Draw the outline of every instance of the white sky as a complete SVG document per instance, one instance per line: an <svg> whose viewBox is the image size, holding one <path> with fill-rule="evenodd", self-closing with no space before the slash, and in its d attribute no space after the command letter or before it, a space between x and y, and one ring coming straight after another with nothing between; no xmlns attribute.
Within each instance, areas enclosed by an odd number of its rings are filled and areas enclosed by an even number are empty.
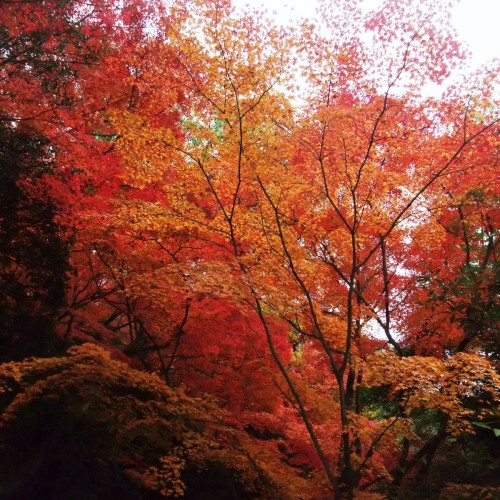
<svg viewBox="0 0 500 500"><path fill-rule="evenodd" d="M453 15L453 20L463 40L469 47L472 53L472 66L475 68L495 57L500 57L500 31L499 27L500 13L500 0L462 0ZM314 17L317 0L233 0L233 4L238 7L248 4L253 7L263 6L271 12L275 11L281 22L286 23L288 19L303 17ZM368 0L365 4L373 4L373 0Z"/></svg>

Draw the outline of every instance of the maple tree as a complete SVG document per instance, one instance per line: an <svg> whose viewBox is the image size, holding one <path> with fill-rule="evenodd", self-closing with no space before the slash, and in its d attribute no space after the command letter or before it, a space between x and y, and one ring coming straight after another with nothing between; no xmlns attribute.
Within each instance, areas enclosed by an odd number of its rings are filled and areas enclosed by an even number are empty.
<svg viewBox="0 0 500 500"><path fill-rule="evenodd" d="M50 313L58 336L67 345L93 341L135 368L156 373L155 383L165 394L181 386L190 398L210 394L225 411L216 418L237 429L250 465L276 485L283 499L409 494L412 482L428 477L441 447L488 431L492 441L498 430L498 233L498 185L493 181L498 164L498 123L493 69L447 89L439 99L422 96L421 88L429 82L442 83L464 56L447 19L453 3L387 1L371 12L355 1L322 2L319 26L304 22L294 27L279 27L259 11L236 13L228 1L187 1L174 5L131 3L39 2L36 9L15 9L9 1L3 6L1 106L7 133L45 145L16 151L30 155L32 168L12 181L33 207L52 207L42 231L37 218L22 216L38 237L34 244L45 259L49 248L61 244L64 251L47 265L60 287L67 282L64 305L39 279L33 282L35 296L21 288L21 307L49 296L55 302ZM166 496L183 493L180 479L190 468L188 455L142 449L154 462L136 464L142 485ZM154 380L106 357L106 367L145 387ZM63 367L72 361L54 359L2 367L4 375L46 364ZM8 258L21 266L38 265L20 259L29 243L11 239ZM148 410L154 425L143 434L161 432L162 413ZM254 477L245 468L241 487L255 490ZM32 175L42 149L48 157L39 176ZM103 351L86 346L85 360L102 359ZM23 335L16 322L5 339ZM48 377L42 385L49 391L60 387ZM444 484L441 477L426 493L433 494ZM110 399L117 405L114 383L109 381ZM115 459L124 466L125 443ZM33 354L28 342L17 357ZM66 250L71 271L64 276L64 262ZM285 473L297 478L286 487Z"/></svg>

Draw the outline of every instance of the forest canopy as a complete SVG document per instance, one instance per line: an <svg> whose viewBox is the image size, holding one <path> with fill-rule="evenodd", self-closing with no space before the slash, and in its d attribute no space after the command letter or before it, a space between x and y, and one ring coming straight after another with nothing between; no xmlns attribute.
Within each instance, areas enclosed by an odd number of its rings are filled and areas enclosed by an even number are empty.
<svg viewBox="0 0 500 500"><path fill-rule="evenodd" d="M280 26L260 10L234 10L229 0L5 0L0 3L0 447L0 496L7 498L177 498L406 498L492 498L499 493L499 307L498 60L472 74L460 74L466 54L449 20L455 1L387 0L371 11L358 0L321 1L318 20ZM440 98L427 96L425 87L439 84Z"/></svg>

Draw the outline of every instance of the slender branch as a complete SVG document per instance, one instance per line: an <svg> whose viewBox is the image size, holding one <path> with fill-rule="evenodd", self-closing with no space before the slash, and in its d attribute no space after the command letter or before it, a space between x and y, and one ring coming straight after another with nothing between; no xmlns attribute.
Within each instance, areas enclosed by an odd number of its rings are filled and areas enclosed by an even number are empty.
<svg viewBox="0 0 500 500"><path fill-rule="evenodd" d="M175 338L175 342L174 347L167 366L165 368L164 373L166 381L169 386L171 385L170 375L170 371L174 362L176 354L180 345L181 338L185 332L184 328L188 319L189 311L191 303L191 300L188 298L185 303L185 307L183 319L176 329Z"/></svg>
<svg viewBox="0 0 500 500"><path fill-rule="evenodd" d="M380 244L382 256L382 269L384 288L383 290L384 296L385 324L383 325L385 334L389 342L394 348L400 356L404 356L404 352L400 346L393 337L390 332L390 303L389 280L387 265L386 245L384 238L380 234Z"/></svg>

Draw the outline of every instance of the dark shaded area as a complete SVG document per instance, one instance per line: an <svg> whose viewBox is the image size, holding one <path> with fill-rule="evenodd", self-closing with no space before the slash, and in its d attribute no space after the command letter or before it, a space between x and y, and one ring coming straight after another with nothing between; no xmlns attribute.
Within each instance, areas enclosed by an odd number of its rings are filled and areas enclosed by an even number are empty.
<svg viewBox="0 0 500 500"><path fill-rule="evenodd" d="M27 360L16 365L14 377L8 370L0 369L0 389L7 389L0 400L0 498L7 500L52 500L160 499L162 487L170 488L178 479L169 480L163 485L147 475L153 467L161 471L161 458L176 456L185 458L180 478L184 484L184 498L204 500L278 498L276 486L249 461L247 453L233 437L235 430L222 422L215 403L193 400L182 393L170 389L155 377L133 370L123 363L114 361L103 350L89 345L71 349L69 357Z"/></svg>
<svg viewBox="0 0 500 500"><path fill-rule="evenodd" d="M192 465L188 465L182 475L183 480L187 486L184 497L190 500L220 500L257 499L262 497L253 492L246 491L233 472L219 464L209 464L203 471Z"/></svg>
<svg viewBox="0 0 500 500"><path fill-rule="evenodd" d="M0 123L0 361L18 360L30 356L46 356L58 352L59 341L54 333L53 322L59 307L64 303L65 275L67 268L67 246L60 236L58 227L54 222L55 208L49 200L43 201L32 199L19 183L27 178L31 182L50 171L49 146L43 138L25 134Z"/></svg>

